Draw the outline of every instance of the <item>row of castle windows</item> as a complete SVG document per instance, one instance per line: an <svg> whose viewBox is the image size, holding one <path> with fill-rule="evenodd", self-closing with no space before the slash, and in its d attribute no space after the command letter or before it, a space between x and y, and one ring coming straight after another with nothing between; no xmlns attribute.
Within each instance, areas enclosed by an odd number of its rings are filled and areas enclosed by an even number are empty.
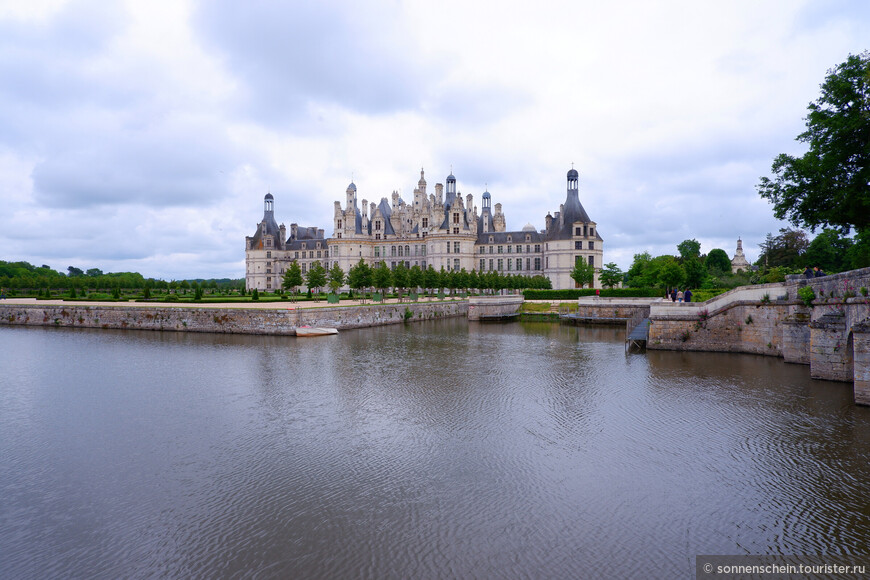
<svg viewBox="0 0 870 580"><path fill-rule="evenodd" d="M488 270L492 271L495 264L497 271L504 271L504 265L507 264L507 271L523 271L523 258L505 258L491 259L487 260L482 258L480 261L480 271L485 271L488 262ZM533 262L531 258L525 258L525 270L531 270L534 264L534 270L541 270L541 257L536 257Z"/></svg>
<svg viewBox="0 0 870 580"><path fill-rule="evenodd" d="M579 226L575 227L575 236L593 236L595 235L594 231L594 227L584 225L583 227Z"/></svg>
<svg viewBox="0 0 870 580"><path fill-rule="evenodd" d="M482 254L487 253L487 247L490 254L494 253L494 247L497 253L511 253L515 250L513 245L501 246L503 245L495 246L489 245L491 246L480 246L480 253ZM523 253L523 249L522 245L518 244L514 247L516 248L516 253ZM534 244L534 253L540 253L541 249L540 244ZM525 245L525 253L531 253L531 245ZM504 250L506 246L506 252Z"/></svg>
<svg viewBox="0 0 870 580"><path fill-rule="evenodd" d="M575 241L575 249L577 250L581 250L583 249L582 245L583 245L582 241ZM589 241L588 244L588 250L595 250L595 245L594 247L595 242L593 241Z"/></svg>

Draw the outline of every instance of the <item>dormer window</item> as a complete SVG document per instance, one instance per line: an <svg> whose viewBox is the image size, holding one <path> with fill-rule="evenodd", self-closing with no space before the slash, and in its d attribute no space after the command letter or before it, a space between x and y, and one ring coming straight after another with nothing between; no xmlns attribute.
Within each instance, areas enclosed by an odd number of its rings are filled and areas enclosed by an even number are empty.
<svg viewBox="0 0 870 580"><path fill-rule="evenodd" d="M493 236L489 236L489 240L488 240L490 244L494 242L494 238Z"/></svg>
<svg viewBox="0 0 870 580"><path fill-rule="evenodd" d="M510 243L512 242L512 236L508 235L510 236L507 236L507 242Z"/></svg>
<svg viewBox="0 0 870 580"><path fill-rule="evenodd" d="M305 250L306 248L306 243L303 242L302 245L302 249Z"/></svg>

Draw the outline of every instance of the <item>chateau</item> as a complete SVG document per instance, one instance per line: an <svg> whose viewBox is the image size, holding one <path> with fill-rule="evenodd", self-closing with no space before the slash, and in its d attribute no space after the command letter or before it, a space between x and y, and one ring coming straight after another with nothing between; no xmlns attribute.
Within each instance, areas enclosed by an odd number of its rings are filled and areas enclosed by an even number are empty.
<svg viewBox="0 0 870 580"><path fill-rule="evenodd" d="M278 225L274 217L274 199L270 192L265 196L263 217L254 235L246 238L246 285L248 289L271 290L280 288L285 270L291 261L299 262L304 275L316 260L329 270L336 262L346 274L361 258L371 266L383 261L393 269L400 260L409 268L414 267L485 272L496 270L502 274L543 275L549 278L554 289L575 288L576 284L570 276L576 262L582 260L596 268L594 287L600 287L598 276L603 260L603 240L579 200L579 173L573 168L567 174L567 194L565 202L554 215L547 213L544 230L538 231L529 223L521 231L507 231L501 203L493 205L489 191L482 193L480 214L470 193L463 198L452 173L446 179L446 186L436 182L433 193L428 193L423 169L410 202L403 200L395 190L390 199L382 198L378 204L357 197L357 187L353 182L346 188L344 206L339 200L334 203L333 235L326 239L324 229L291 224L289 234L284 224Z"/></svg>

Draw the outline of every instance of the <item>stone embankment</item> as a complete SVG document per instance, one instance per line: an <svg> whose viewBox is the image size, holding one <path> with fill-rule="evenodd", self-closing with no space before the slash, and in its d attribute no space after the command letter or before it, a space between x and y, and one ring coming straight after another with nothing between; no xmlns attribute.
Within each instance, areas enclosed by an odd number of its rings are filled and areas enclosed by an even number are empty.
<svg viewBox="0 0 870 580"><path fill-rule="evenodd" d="M121 305L84 304L73 302L22 300L0 301L0 324L13 325L57 326L87 328L160 330L173 331L277 335L295 335L295 328L302 326L315 326L345 329L384 325L468 315L468 304L466 300L377 304L348 306L301 308L289 303L279 303L261 307L224 305L190 307L132 303Z"/></svg>
<svg viewBox="0 0 870 580"><path fill-rule="evenodd" d="M815 279L796 278L781 284L771 284L739 288L702 303L682 304L662 301L651 304L648 349L738 352L781 357L788 363L809 364L812 378L854 382L856 404L870 405L870 298L862 295L859 288L870 288L870 267ZM805 286L813 288L816 298L810 307L798 298L798 290Z"/></svg>

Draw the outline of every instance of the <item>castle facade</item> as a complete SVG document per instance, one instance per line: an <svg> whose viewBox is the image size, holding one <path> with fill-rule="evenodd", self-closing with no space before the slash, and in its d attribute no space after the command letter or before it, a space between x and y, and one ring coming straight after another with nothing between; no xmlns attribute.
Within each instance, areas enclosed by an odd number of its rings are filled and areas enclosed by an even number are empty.
<svg viewBox="0 0 870 580"><path fill-rule="evenodd" d="M594 287L600 287L598 276L603 260L603 240L579 200L579 173L573 168L567 174L567 197L555 215L547 214L545 229L538 231L530 224L518 231L506 231L506 222L500 202L493 205L489 191L482 193L480 213L470 193L463 198L452 173L446 178L446 188L438 182L430 194L423 170L411 201L405 202L396 191L378 203L358 202L357 187L353 182L346 189L344 202L334 201L333 235L327 238L323 229L291 224L289 234L284 224L278 225L274 217L274 199L270 192L264 198L264 216L254 235L246 238L246 288L273 291L281 287L284 272L293 260L300 264L303 274L318 260L327 270L337 263L345 273L361 259L373 266L382 261L394 269L400 260L409 268L414 267L485 272L496 270L502 274L543 275L549 278L554 289L575 288L576 284L570 275L578 261L582 260L596 268Z"/></svg>

